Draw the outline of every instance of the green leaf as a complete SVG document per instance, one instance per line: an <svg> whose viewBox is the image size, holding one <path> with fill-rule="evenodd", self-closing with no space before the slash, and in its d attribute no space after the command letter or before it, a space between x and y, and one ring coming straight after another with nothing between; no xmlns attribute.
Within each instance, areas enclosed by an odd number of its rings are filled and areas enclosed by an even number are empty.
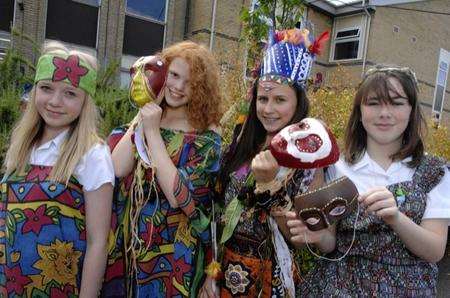
<svg viewBox="0 0 450 298"><path fill-rule="evenodd" d="M13 216L16 222L21 222L21 221L25 220L25 216L22 210L19 209L15 209L11 211L11 213Z"/></svg>
<svg viewBox="0 0 450 298"><path fill-rule="evenodd" d="M229 204L226 208L224 216L225 216L225 220L226 224L224 228L220 242L222 244L226 242L232 235L235 228L236 227L241 215L243 211L243 207L244 207L241 201L236 196Z"/></svg>
<svg viewBox="0 0 450 298"><path fill-rule="evenodd" d="M207 216L205 214L201 209L202 208L195 208L197 209L199 213L199 217L197 219L191 220L191 224L197 233L201 233L207 229L209 225L210 221L210 218Z"/></svg>
<svg viewBox="0 0 450 298"><path fill-rule="evenodd" d="M58 215L60 210L61 209L57 206L52 206L48 208L47 208L45 212L46 215L50 217L54 217Z"/></svg>

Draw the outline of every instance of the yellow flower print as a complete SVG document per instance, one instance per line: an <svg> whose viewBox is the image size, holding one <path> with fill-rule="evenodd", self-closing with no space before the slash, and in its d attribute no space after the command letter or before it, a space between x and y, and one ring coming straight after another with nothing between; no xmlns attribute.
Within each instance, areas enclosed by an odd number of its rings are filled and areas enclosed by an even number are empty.
<svg viewBox="0 0 450 298"><path fill-rule="evenodd" d="M249 273L250 272L245 271L239 264L233 265L234 264L229 264L225 274L226 287L231 290L232 294L235 295L238 293L245 293L246 289L246 287L250 284L250 280L248 279Z"/></svg>
<svg viewBox="0 0 450 298"><path fill-rule="evenodd" d="M73 243L59 241L57 238L56 241L48 246L38 244L38 253L41 258L34 265L35 268L41 270L41 274L43 275L43 285L53 280L62 285L69 285L76 286L76 278L78 271L78 262L83 252L73 250Z"/></svg>

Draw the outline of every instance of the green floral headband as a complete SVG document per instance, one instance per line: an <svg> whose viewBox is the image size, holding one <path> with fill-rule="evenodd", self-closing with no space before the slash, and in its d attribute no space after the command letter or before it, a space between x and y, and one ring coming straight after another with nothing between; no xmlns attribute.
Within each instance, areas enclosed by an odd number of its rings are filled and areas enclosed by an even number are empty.
<svg viewBox="0 0 450 298"><path fill-rule="evenodd" d="M36 83L42 80L50 80L55 82L62 81L68 83L77 88L80 88L86 91L89 95L94 96L96 89L96 80L97 72L80 59L78 55L52 54L46 54L41 56L37 65L34 83Z"/></svg>

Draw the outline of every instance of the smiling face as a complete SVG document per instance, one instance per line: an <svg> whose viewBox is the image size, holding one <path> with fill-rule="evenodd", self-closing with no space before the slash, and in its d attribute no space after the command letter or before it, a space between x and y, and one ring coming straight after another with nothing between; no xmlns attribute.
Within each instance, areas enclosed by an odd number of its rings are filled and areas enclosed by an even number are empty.
<svg viewBox="0 0 450 298"><path fill-rule="evenodd" d="M381 146L389 146L397 150L401 148L404 133L408 125L412 108L401 84L396 78L391 77L388 79L390 87L389 94L390 99L379 98L373 93L369 93L366 100L361 105L361 119L363 126L367 133L367 143L368 147Z"/></svg>
<svg viewBox="0 0 450 298"><path fill-rule="evenodd" d="M269 81L263 81L258 84L256 104L256 111L257 117L267 132L267 135L274 135L288 124L291 120L296 112L297 102L296 94L293 88L287 85Z"/></svg>
<svg viewBox="0 0 450 298"><path fill-rule="evenodd" d="M47 128L58 131L62 131L70 127L73 121L78 118L82 109L86 96L85 91L79 88L76 88L67 83L61 82L55 82L47 80L42 80L37 83L36 88L35 101L36 107L40 115L43 119Z"/></svg>
<svg viewBox="0 0 450 298"><path fill-rule="evenodd" d="M169 65L166 83L164 97L166 102L169 107L174 108L184 107L187 103L189 99L191 93L190 82L190 68L188 63L184 59L177 57Z"/></svg>

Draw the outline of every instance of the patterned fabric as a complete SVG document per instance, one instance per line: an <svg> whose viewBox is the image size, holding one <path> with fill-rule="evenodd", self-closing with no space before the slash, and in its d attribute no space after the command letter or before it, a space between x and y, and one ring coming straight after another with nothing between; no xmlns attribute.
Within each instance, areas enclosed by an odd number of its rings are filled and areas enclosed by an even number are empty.
<svg viewBox="0 0 450 298"><path fill-rule="evenodd" d="M29 166L24 174L12 173L1 185L0 224L0 297L76 297L79 293L81 281L82 268L86 247L85 216L85 203L81 186L73 177L67 186L49 180L48 177L52 167Z"/></svg>
<svg viewBox="0 0 450 298"><path fill-rule="evenodd" d="M137 272L131 278L133 297L180 297L195 296L205 268L205 259L210 249L209 213L211 206L210 187L214 174L218 171L221 139L219 135L211 131L198 134L165 129L161 129L161 135L171 158L179 171L174 184L174 194L178 201L180 208L172 208L162 191L157 186L157 196L153 191L148 202L140 212L138 220L138 236L145 248L137 253ZM116 235L116 244L109 257L103 296L108 297L123 297L126 293L126 268L133 264L125 264L125 249L130 240L128 211L131 200L129 196L133 173L119 182L115 195L113 211L113 225ZM112 149L126 132L126 128L114 130L110 137L110 145ZM149 195L151 175L151 169L145 171L144 196Z"/></svg>
<svg viewBox="0 0 450 298"><path fill-rule="evenodd" d="M280 277L280 269L275 260L275 253L268 221L269 213L267 209L257 207L255 202L257 199L252 190L252 197L249 201L254 203L250 205L246 205L232 236L225 244L222 265L224 273L224 280L221 286L221 297L257 297L282 297L286 296ZM224 193L225 207L229 204L232 199L243 190L245 182L250 172L249 166L245 165L230 175L230 180ZM295 195L306 191L313 178L314 171L308 170L298 170L287 184L286 194L291 198ZM225 215L220 217L221 225L225 225Z"/></svg>
<svg viewBox="0 0 450 298"><path fill-rule="evenodd" d="M400 239L389 226L373 215L365 215L362 211L356 226L356 239L348 256L339 262L319 261L315 270L308 275L297 293L299 297L337 296L342 297L369 296L386 297L428 297L436 295L437 270L436 265L422 260L409 251ZM400 193L405 196L403 203L399 204L399 210L406 215L417 224L420 224L426 206L427 194L438 184L444 173L442 160L431 157L424 157L414 173L412 180L391 185L387 188L394 194ZM356 214L356 210L352 215L340 222L337 227L337 251L332 257L336 258L342 255L351 244Z"/></svg>

